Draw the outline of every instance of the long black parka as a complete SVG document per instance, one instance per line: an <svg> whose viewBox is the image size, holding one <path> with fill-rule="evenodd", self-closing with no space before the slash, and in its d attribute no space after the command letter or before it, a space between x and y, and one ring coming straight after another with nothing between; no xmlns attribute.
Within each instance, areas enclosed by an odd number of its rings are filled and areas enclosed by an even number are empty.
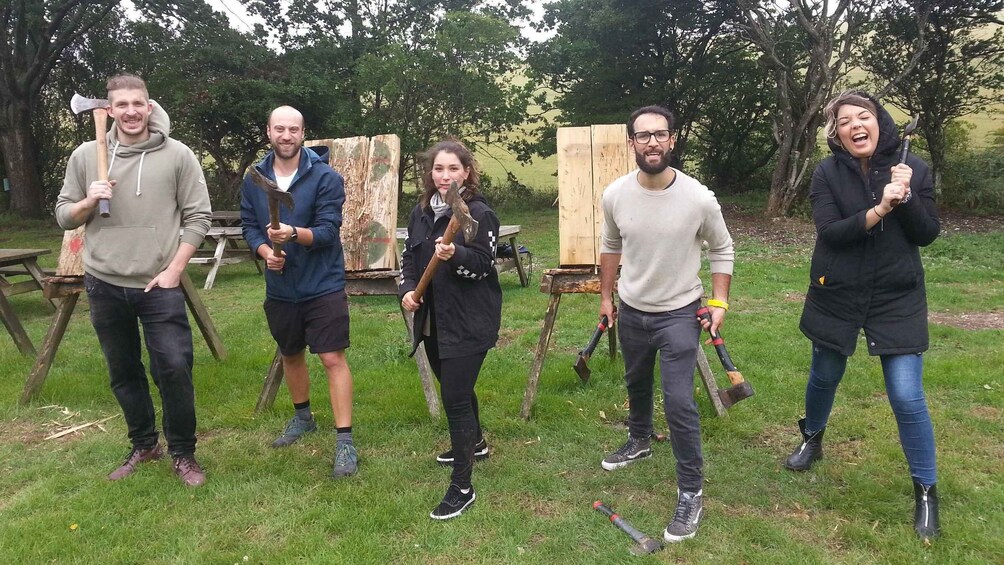
<svg viewBox="0 0 1004 565"><path fill-rule="evenodd" d="M466 356L484 352L494 347L497 341L501 321L502 293L495 267L495 254L500 225L498 218L481 195L474 194L468 204L471 215L480 225L473 241L467 242L462 231L458 232L453 242L457 248L452 258L440 265L434 276L421 306L415 314L412 355L422 340L428 338L422 333L431 309L436 327L440 357L444 359ZM408 234L402 259L402 283L399 290L400 297L415 289L435 250L435 240L445 233L452 211L435 221L431 208L422 208L419 204L411 213L408 224Z"/></svg>
<svg viewBox="0 0 1004 565"><path fill-rule="evenodd" d="M875 153L870 159L868 175L863 174L859 161L832 139L828 142L833 155L821 162L814 172L809 195L817 236L809 273L809 286L799 328L814 343L849 356L854 353L859 332L864 329L870 355L919 353L927 350L929 341L925 282L919 247L932 243L939 234L940 224L934 199L933 181L928 166L918 157L910 155L906 163L912 168L911 199L895 208L870 230L865 230L865 217L868 210L881 202L884 187L891 179L891 167L898 163L900 140L895 122L876 100L872 99L878 109L879 136Z"/></svg>

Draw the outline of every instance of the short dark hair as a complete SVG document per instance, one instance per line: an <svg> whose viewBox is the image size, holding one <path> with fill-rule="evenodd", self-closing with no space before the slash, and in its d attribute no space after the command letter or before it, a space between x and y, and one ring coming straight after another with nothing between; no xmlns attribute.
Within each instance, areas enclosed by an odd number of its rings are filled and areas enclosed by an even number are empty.
<svg viewBox="0 0 1004 565"><path fill-rule="evenodd" d="M639 116L646 114L655 114L664 117L667 122L669 131L673 133L674 127L674 118L672 112L668 109L664 107L656 105L650 105L635 110L630 116L627 122L627 133L628 137L632 137L635 133L634 128L634 123Z"/></svg>
<svg viewBox="0 0 1004 565"><path fill-rule="evenodd" d="M108 93L108 98L111 99L111 92L118 90L132 89L137 90L142 90L147 100L149 95L145 81L136 75L125 73L110 77L106 83L106 89Z"/></svg>
<svg viewBox="0 0 1004 565"><path fill-rule="evenodd" d="M427 207L433 195L437 192L437 188L432 178L433 169L436 157L442 152L450 153L457 156L463 167L469 170L469 174L463 185L465 189L462 195L463 201L468 201L477 193L477 189L480 183L480 177L476 160L471 150L458 140L449 138L436 143L424 153L424 163L422 179L423 183L423 191L420 201L421 207Z"/></svg>

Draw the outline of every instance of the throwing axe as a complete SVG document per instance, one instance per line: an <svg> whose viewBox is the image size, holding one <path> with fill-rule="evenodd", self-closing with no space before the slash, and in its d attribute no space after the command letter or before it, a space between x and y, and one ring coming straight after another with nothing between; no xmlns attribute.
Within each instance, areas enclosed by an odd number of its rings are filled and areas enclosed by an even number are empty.
<svg viewBox="0 0 1004 565"><path fill-rule="evenodd" d="M714 332L708 329L717 354L732 384L729 389L718 389L717 393L724 407L728 408L740 401L754 395L754 391L752 387L743 377L732 361L725 346L724 340L718 332ZM703 320L711 322L710 310L706 306L702 306L696 313Z"/></svg>
<svg viewBox="0 0 1004 565"><path fill-rule="evenodd" d="M471 216L467 203L463 201L456 181L452 181L444 199L452 211L452 215L441 241L442 245L450 245L458 231L462 230L466 242L471 242L477 235L479 226L478 222ZM414 291L414 301L418 303L427 289L441 261L434 253Z"/></svg>
<svg viewBox="0 0 1004 565"><path fill-rule="evenodd" d="M637 544L630 549L632 554L637 555L651 554L663 547L662 543L658 540L650 537L636 529L607 506L600 501L593 502L593 508L608 517L610 521L632 538Z"/></svg>
<svg viewBox="0 0 1004 565"><path fill-rule="evenodd" d="M608 325L609 320L605 314L598 324L590 340L585 348L579 352L577 361L573 366L573 368L583 382L588 382L592 371L588 368L587 364L591 356Z"/></svg>
<svg viewBox="0 0 1004 565"><path fill-rule="evenodd" d="M71 99L70 104L71 110L78 115L84 112L92 112L95 128L98 180L108 181L108 154L106 134L109 102L105 99L87 98L75 93ZM99 199L99 215L106 218L110 216L110 205L108 199Z"/></svg>
<svg viewBox="0 0 1004 565"><path fill-rule="evenodd" d="M251 166L250 173L252 183L259 187L266 193L268 200L269 216L271 229L275 230L279 229L280 224L279 217L279 210L280 204L285 205L291 212L294 208L294 201L292 195L287 192L280 189L276 182L266 177L259 171L257 167ZM282 244L273 242L272 249L274 255L280 255L282 251Z"/></svg>

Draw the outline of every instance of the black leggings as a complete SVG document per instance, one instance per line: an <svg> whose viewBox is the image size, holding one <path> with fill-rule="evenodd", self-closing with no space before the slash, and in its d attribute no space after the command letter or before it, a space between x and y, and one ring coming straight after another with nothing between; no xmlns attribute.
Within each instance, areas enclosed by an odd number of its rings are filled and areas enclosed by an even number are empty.
<svg viewBox="0 0 1004 565"><path fill-rule="evenodd" d="M461 357L440 359L435 330L423 341L430 365L440 385L442 401L448 420L454 459L451 481L462 488L470 488L474 447L482 435L479 418L478 403L474 390L477 379L487 351Z"/></svg>

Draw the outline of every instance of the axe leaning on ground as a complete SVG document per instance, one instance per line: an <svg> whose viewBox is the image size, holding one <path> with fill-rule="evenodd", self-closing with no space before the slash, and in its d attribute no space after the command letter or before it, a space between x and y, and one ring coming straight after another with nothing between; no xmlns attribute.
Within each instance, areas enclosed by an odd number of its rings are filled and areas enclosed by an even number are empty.
<svg viewBox="0 0 1004 565"><path fill-rule="evenodd" d="M911 137L919 123L919 115L915 115L912 120L905 126L902 134L902 138L899 162L901 164L905 164L910 151ZM907 197L897 202L897 205L908 201L912 196L912 191Z"/></svg>
<svg viewBox="0 0 1004 565"><path fill-rule="evenodd" d="M728 408L740 401L754 395L754 391L733 363L725 347L724 340L718 332L712 332L709 327L710 335L717 354L733 386L727 389L718 389L717 393L724 407ZM711 323L712 319L708 307L703 306L696 312L700 318Z"/></svg>
<svg viewBox="0 0 1004 565"><path fill-rule="evenodd" d="M588 382L592 371L588 368L587 364L601 337L604 332L608 327L608 318L604 314L598 324L590 340L585 348L580 351L576 362L573 366L573 368L583 382Z"/></svg>
<svg viewBox="0 0 1004 565"><path fill-rule="evenodd" d="M267 194L269 211L270 225L271 229L276 230L280 228L279 213L279 208L280 204L285 205L291 212L294 208L294 201L292 196L287 192L280 189L276 182L266 177L255 167L251 167L250 172L252 183L259 187ZM283 244L272 242L272 248L273 254L277 256L281 254Z"/></svg>
<svg viewBox="0 0 1004 565"><path fill-rule="evenodd" d="M600 501L593 502L593 508L608 517L610 521L623 531L629 535L637 544L630 549L631 553L638 555L651 554L663 547L662 543L658 540L648 536L633 527L611 509Z"/></svg>
<svg viewBox="0 0 1004 565"><path fill-rule="evenodd" d="M459 192L459 188L456 181L452 181L444 199L452 211L452 215L441 241L442 245L449 245L453 240L457 232L463 230L465 241L469 243L473 241L478 232L478 222L471 217L469 209ZM432 279L441 261L434 253L414 291L413 299L416 303L420 301Z"/></svg>
<svg viewBox="0 0 1004 565"><path fill-rule="evenodd" d="M97 160L98 180L108 181L108 160L106 134L109 102L105 99L97 99L87 98L75 93L70 102L71 109L76 115L91 110L94 119L97 148ZM100 199L99 204L99 212L101 217L110 217L109 199Z"/></svg>

